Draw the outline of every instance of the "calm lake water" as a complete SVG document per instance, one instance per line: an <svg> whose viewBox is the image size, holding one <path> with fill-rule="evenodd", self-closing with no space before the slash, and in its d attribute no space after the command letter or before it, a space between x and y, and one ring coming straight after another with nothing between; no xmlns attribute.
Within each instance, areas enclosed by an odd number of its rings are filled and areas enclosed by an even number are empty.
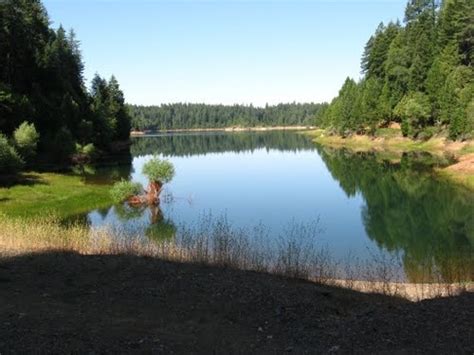
<svg viewBox="0 0 474 355"><path fill-rule="evenodd" d="M272 238L283 238L290 225L318 223L318 243L326 247L332 256L343 261L349 256L363 260L374 258L375 254L384 257L399 257L406 277L415 281L422 265L440 269L442 273L456 272L452 265L462 265L464 269L473 267L474 243L474 194L460 187L435 179L431 168L448 163L446 159L435 158L427 154L409 154L394 156L369 153L351 153L345 150L317 146L304 135L287 132L264 132L260 133L205 133L160 135L134 138L131 150L133 159L131 169L116 173L147 185L147 181L141 173L141 166L154 154L167 158L175 165L176 177L166 188L161 205L160 218L167 222L161 230L169 230L169 226L193 226L212 218L225 218L236 228L251 228L262 225ZM136 211L121 207L91 211L86 218L92 226L112 225L143 235L153 219L150 210Z"/></svg>

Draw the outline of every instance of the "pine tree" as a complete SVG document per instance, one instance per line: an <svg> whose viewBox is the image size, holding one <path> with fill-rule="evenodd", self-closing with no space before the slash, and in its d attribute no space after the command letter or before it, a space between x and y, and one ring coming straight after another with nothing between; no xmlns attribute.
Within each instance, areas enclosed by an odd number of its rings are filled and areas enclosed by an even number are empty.
<svg viewBox="0 0 474 355"><path fill-rule="evenodd" d="M432 108L432 115L435 122L442 124L447 122L440 119L440 111L441 107L440 98L441 97L443 88L449 75L460 63L457 47L455 44L450 44L445 47L438 57L434 61L428 73L425 85L426 86L426 90L430 100Z"/></svg>
<svg viewBox="0 0 474 355"><path fill-rule="evenodd" d="M360 115L364 117L364 123L369 126L370 132L372 134L374 134L378 125L383 118L382 112L379 109L380 97L382 93L382 80L371 77L365 81L360 95L361 99Z"/></svg>

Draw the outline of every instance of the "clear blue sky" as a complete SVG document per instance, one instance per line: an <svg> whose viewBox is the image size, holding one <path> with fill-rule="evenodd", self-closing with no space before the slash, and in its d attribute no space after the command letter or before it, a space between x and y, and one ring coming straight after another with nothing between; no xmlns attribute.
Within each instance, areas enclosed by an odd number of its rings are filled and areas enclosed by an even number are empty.
<svg viewBox="0 0 474 355"><path fill-rule="evenodd" d="M360 58L364 45L379 23L402 18L406 0L378 0L374 1L340 0L331 1L287 0L234 1L224 0L207 1L113 0L43 0L55 28L61 24L66 28L74 28L80 41L86 67L85 76L88 81L97 72L103 76L116 75L129 103L149 105L174 102L241 103L259 105L287 102L318 102L330 100L336 95L346 76L360 78Z"/></svg>

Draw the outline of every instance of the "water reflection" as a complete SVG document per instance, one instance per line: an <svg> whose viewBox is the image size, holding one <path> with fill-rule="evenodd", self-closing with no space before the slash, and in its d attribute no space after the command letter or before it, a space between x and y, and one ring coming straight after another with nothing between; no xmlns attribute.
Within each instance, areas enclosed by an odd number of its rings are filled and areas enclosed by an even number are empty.
<svg viewBox="0 0 474 355"><path fill-rule="evenodd" d="M120 205L116 205L114 210L115 214L120 221L126 223L135 220L140 220L143 227L143 234L153 241L163 241L172 239L175 234L177 229L174 223L169 219L165 218L160 206L158 205L131 206L126 203Z"/></svg>
<svg viewBox="0 0 474 355"><path fill-rule="evenodd" d="M349 197L361 192L364 199L361 214L368 237L376 242L378 246L391 252L402 251L404 268L408 278L414 282L431 280L433 275L439 273L444 280L454 281L465 278L474 279L474 197L473 193L452 184L434 179L428 169L441 163L431 156L416 154L403 154L398 162L384 160L374 153L352 153L343 149L336 150L319 146L318 151L332 175Z"/></svg>
<svg viewBox="0 0 474 355"><path fill-rule="evenodd" d="M146 137L140 137L134 138L131 150L133 156L143 156L158 153L164 156L171 156L178 157L198 155L203 155L211 153L237 152L251 152L263 148L268 150L289 151L297 152L297 151L314 149L314 146L310 139L300 134L290 133L282 131L274 131L270 132L254 132L250 133L246 132L236 133L217 132L185 133L165 134Z"/></svg>
<svg viewBox="0 0 474 355"><path fill-rule="evenodd" d="M401 255L405 275L411 282L433 281L440 276L444 282L474 278L474 193L434 177L433 168L448 164L452 158L419 153L401 154L373 153L352 153L343 149L333 149L314 145L308 137L293 132L219 133L177 134L135 138L132 145L133 167L115 167L83 176L89 183L100 183L129 177L144 183L140 167L151 155L157 153L170 159L177 168L177 177L168 187L176 198L166 199L158 209L118 206L94 211L83 217L92 226L111 224L126 230L128 234L140 235L148 241L172 240L182 226L194 226L204 213L210 212L217 216L225 215L234 226L248 228L261 224L268 230L271 236L281 236L292 220L309 223L319 217L324 231L317 242L328 247L329 253L342 260L349 253L363 259L370 258L369 248L377 249L388 256Z"/></svg>

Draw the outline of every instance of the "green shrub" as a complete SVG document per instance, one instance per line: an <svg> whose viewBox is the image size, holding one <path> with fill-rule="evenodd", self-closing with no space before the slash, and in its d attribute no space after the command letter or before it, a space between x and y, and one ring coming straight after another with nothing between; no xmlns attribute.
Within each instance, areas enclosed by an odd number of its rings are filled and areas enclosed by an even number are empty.
<svg viewBox="0 0 474 355"><path fill-rule="evenodd" d="M75 152L73 155L72 159L73 163L81 165L84 164L90 163L94 158L96 154L96 149L94 145L95 144L90 143L85 145L83 145L76 143L75 146Z"/></svg>
<svg viewBox="0 0 474 355"><path fill-rule="evenodd" d="M14 141L16 147L18 151L24 159L30 158L36 155L37 146L40 136L35 127L33 123L29 123L25 121L14 131L13 136Z"/></svg>
<svg viewBox="0 0 474 355"><path fill-rule="evenodd" d="M96 150L94 144L90 143L89 144L83 145L76 144L76 150L80 153L88 156L92 156L95 154Z"/></svg>
<svg viewBox="0 0 474 355"><path fill-rule="evenodd" d="M137 195L141 193L143 189L142 185L140 183L136 183L122 179L122 180L114 184L110 192L113 200L117 204L125 201L129 198L133 196Z"/></svg>
<svg viewBox="0 0 474 355"><path fill-rule="evenodd" d="M146 163L145 163L143 167L142 172L145 176L147 176L150 181L158 181L164 184L172 180L175 174L174 167L172 163L166 160L162 160L156 157L154 157Z"/></svg>
<svg viewBox="0 0 474 355"><path fill-rule="evenodd" d="M21 157L17 152L14 147L10 145L8 139L2 134L0 134L0 173L15 173L23 167L24 163L23 159Z"/></svg>
<svg viewBox="0 0 474 355"><path fill-rule="evenodd" d="M429 126L428 126L419 131L416 138L424 141L428 140L434 136L438 131L437 127Z"/></svg>
<svg viewBox="0 0 474 355"><path fill-rule="evenodd" d="M427 125L430 115L430 105L427 96L419 92L413 92L403 97L394 109L394 113L401 121L402 134L405 136L412 136L417 132L419 128Z"/></svg>

